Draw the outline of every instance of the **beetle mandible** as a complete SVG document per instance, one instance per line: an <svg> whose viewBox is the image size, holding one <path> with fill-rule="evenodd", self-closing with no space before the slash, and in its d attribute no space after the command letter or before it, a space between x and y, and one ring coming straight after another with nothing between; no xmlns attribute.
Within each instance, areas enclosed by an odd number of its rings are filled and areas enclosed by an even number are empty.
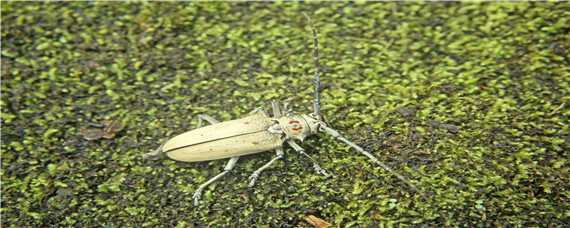
<svg viewBox="0 0 570 228"><path fill-rule="evenodd" d="M220 122L208 115L198 115L199 121L198 128L181 134L170 139L153 152L145 154L144 158L165 154L171 159L186 162L192 162L207 161L219 159L230 158L223 171L198 187L193 195L194 205L198 204L203 190L210 184L221 178L233 169L241 156L268 151L275 151L276 155L267 163L252 173L249 179L249 187L253 187L261 172L269 167L284 156L283 144L287 144L296 151L311 160L316 171L324 176L330 175L315 162L296 141L302 142L305 138L318 133L325 133L346 144L367 157L373 162L394 175L403 182L407 184L416 192L417 188L406 178L393 170L361 147L344 137L336 130L328 126L322 119L320 111L320 96L319 92L321 71L319 62L318 35L311 22L310 17L306 16L312 31L313 41L313 62L315 67L313 113L299 115L291 113L285 104L283 111L277 101L272 101L272 117L260 109L256 109L244 118L228 121ZM211 125L201 127L202 121L208 121Z"/></svg>

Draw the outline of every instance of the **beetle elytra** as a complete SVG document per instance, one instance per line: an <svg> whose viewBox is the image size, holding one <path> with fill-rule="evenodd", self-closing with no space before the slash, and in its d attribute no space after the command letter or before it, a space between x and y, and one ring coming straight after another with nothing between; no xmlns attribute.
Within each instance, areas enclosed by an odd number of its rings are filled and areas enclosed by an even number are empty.
<svg viewBox="0 0 570 228"><path fill-rule="evenodd" d="M328 176L327 172L318 165L315 160L311 158L297 142L301 142L307 137L320 133L325 133L346 144L367 157L373 162L394 175L400 180L410 186L416 192L416 187L404 177L380 161L370 153L341 135L338 131L328 126L322 119L320 111L320 98L319 93L321 72L319 63L318 44L318 34L311 24L310 19L306 14L313 36L313 60L315 67L313 113L300 115L291 113L286 106L282 109L277 101L272 101L272 116L259 109L252 111L248 116L235 120L220 122L207 115L198 115L200 127L203 120L212 124L192 130L174 137L167 141L155 151L144 155L145 158L162 154L174 160L186 162L196 162L230 158L223 171L198 187L193 196L194 204L197 205L205 187L221 178L233 169L241 156L268 151L275 151L275 157L254 172L250 177L249 187L253 186L262 171L268 168L276 161L283 158L284 154L283 145L287 144L297 152L311 160L316 171L321 174Z"/></svg>

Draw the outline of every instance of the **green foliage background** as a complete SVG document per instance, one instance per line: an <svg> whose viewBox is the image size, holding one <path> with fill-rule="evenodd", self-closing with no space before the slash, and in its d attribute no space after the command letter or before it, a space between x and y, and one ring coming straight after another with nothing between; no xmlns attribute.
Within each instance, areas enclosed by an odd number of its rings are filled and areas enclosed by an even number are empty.
<svg viewBox="0 0 570 228"><path fill-rule="evenodd" d="M225 225L309 226L302 219L308 213L340 226L386 224L477 225L488 226L513 225L568 226L570 196L568 167L570 98L570 3L557 3L145 3L2 3L2 116L2 227L52 226L87 226L92 227ZM242 158L233 174L207 188L200 206L191 206L191 195L198 185L222 170L226 161L183 163L170 160L143 161L141 155L158 147L165 139L196 127L196 115L204 112L224 121L242 116L258 106L268 107L270 99L289 101L298 112L308 112L311 105L313 67L311 57L311 36L303 11L311 16L320 35L321 61L324 68L322 100L327 121L418 185L422 193L414 192L396 178L330 137L315 137L302 144L335 177L328 179L313 172L310 162L287 148L287 158L262 174L255 190L247 188L248 176L272 157L272 152ZM79 134L80 129L107 119L119 119L126 127L114 140L85 141Z"/></svg>

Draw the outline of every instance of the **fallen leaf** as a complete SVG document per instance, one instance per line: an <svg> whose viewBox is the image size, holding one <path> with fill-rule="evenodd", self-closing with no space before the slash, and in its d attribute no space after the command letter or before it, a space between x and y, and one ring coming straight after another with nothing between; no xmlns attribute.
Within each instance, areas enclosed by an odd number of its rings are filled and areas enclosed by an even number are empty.
<svg viewBox="0 0 570 228"><path fill-rule="evenodd" d="M103 134L103 138L107 139L111 139L115 137L116 133L112 133L106 132Z"/></svg>
<svg viewBox="0 0 570 228"><path fill-rule="evenodd" d="M103 137L104 133L102 129L94 128L84 128L80 130L80 134L82 135L84 139L89 140L95 140L99 139Z"/></svg>
<svg viewBox="0 0 570 228"><path fill-rule="evenodd" d="M112 120L112 121L107 120L102 123L107 127L105 127L105 131L114 132L118 132L122 130L123 128L123 127L120 123L120 122L116 120Z"/></svg>
<svg viewBox="0 0 570 228"><path fill-rule="evenodd" d="M110 139L114 138L115 137L117 132L121 131L124 127L118 122L120 121L112 120L107 120L103 121L103 128L85 128L80 130L80 134L87 140L96 140L101 138Z"/></svg>
<svg viewBox="0 0 570 228"><path fill-rule="evenodd" d="M308 223L312 225L316 228L326 228L331 227L331 224L313 215L309 215L304 218Z"/></svg>
<svg viewBox="0 0 570 228"><path fill-rule="evenodd" d="M104 133L103 137L107 139L111 139L115 137L116 133L122 130L123 128L123 127L119 122L119 121L114 120L112 121L105 121L104 124L106 126L104 129Z"/></svg>

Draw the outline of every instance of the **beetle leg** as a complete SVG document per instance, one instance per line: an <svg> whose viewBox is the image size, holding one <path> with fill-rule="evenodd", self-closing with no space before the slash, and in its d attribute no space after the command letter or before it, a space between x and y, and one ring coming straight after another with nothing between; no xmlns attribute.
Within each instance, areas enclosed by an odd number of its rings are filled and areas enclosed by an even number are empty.
<svg viewBox="0 0 570 228"><path fill-rule="evenodd" d="M143 159L145 159L154 158L151 160L155 160L157 159L152 157L155 157L161 154L162 153L162 149L164 145L167 142L165 141L160 147L151 152L143 154Z"/></svg>
<svg viewBox="0 0 570 228"><path fill-rule="evenodd" d="M289 108L289 102L285 101L283 107L283 114L288 115L292 112L291 111Z"/></svg>
<svg viewBox="0 0 570 228"><path fill-rule="evenodd" d="M252 173L253 174L249 177L250 181L248 187L253 187L257 179L262 171L268 168L275 162L278 160L283 158L284 154L284 152L282 148L277 148L276 150L277 156L275 157L267 163Z"/></svg>
<svg viewBox="0 0 570 228"><path fill-rule="evenodd" d="M248 115L250 115L254 114L258 112L263 112L265 111L261 108L260 107L256 108L249 113Z"/></svg>
<svg viewBox="0 0 570 228"><path fill-rule="evenodd" d="M274 118L276 119L281 117L282 115L282 113L280 109L278 101L273 100L271 104L272 105L273 117Z"/></svg>
<svg viewBox="0 0 570 228"><path fill-rule="evenodd" d="M197 116L198 118L198 127L201 127L203 123L204 120L211 124L215 124L220 122L219 121L212 117L206 114L201 114Z"/></svg>
<svg viewBox="0 0 570 228"><path fill-rule="evenodd" d="M192 197L194 201L194 206L197 206L201 196L202 192L206 186L207 187L210 184L221 178L235 167L236 164L239 159L239 157L232 157L225 166L224 171L212 178L198 187L198 188L195 192Z"/></svg>
<svg viewBox="0 0 570 228"><path fill-rule="evenodd" d="M328 177L330 175L322 168L321 168L315 160L307 154L306 154L304 149L302 147L292 140L287 140L287 143L295 150L306 157L310 159L313 163L313 167L317 173Z"/></svg>

